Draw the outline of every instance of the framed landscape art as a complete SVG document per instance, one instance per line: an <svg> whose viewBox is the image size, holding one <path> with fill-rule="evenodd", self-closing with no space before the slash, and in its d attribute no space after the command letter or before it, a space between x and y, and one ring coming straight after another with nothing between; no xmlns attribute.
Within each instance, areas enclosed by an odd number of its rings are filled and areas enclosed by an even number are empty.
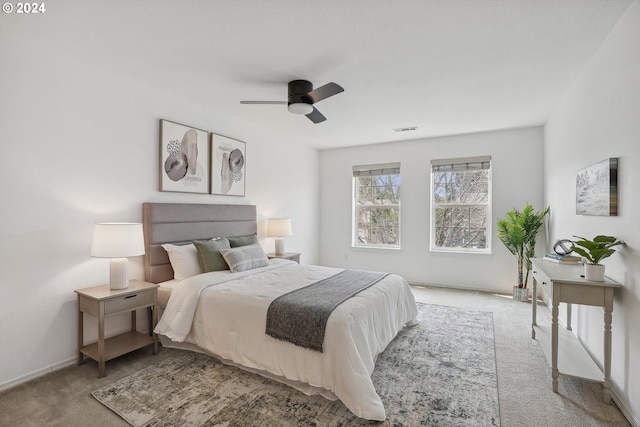
<svg viewBox="0 0 640 427"><path fill-rule="evenodd" d="M581 215L612 216L617 216L618 208L618 158L610 158L589 166L578 171L576 177L576 214Z"/></svg>
<svg viewBox="0 0 640 427"><path fill-rule="evenodd" d="M246 166L246 146L245 142L211 133L211 193L219 195L245 196Z"/></svg>
<svg viewBox="0 0 640 427"><path fill-rule="evenodd" d="M160 120L160 191L169 191L209 194L209 153L208 132L191 127L165 120Z"/></svg>

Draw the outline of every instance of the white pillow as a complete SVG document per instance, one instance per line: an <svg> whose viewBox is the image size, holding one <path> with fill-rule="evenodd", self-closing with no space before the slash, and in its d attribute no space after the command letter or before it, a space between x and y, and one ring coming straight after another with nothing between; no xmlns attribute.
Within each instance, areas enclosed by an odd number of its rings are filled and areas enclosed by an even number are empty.
<svg viewBox="0 0 640 427"><path fill-rule="evenodd" d="M167 251L171 265L174 271L174 279L178 280L182 280L195 275L203 273L203 270L200 261L198 252L194 244L181 245L163 244L162 247Z"/></svg>
<svg viewBox="0 0 640 427"><path fill-rule="evenodd" d="M271 265L261 245L259 244L255 244L253 245L242 246L229 249L220 249L220 253L228 264L232 273L234 273Z"/></svg>

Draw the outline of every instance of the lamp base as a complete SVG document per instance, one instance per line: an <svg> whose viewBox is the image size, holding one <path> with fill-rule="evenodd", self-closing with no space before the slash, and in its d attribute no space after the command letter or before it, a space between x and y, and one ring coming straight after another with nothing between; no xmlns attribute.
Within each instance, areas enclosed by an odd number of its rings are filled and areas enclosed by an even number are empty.
<svg viewBox="0 0 640 427"><path fill-rule="evenodd" d="M283 255L284 253L284 242L283 238L276 238L275 241L275 254L278 255Z"/></svg>
<svg viewBox="0 0 640 427"><path fill-rule="evenodd" d="M110 287L112 290L127 289L129 284L128 275L129 271L128 266L128 258L112 258L110 264Z"/></svg>

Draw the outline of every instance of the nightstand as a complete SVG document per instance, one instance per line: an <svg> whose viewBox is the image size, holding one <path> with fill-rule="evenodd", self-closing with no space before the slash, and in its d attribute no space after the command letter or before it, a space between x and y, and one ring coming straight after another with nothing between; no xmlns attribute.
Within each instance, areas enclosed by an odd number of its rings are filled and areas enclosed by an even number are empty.
<svg viewBox="0 0 640 427"><path fill-rule="evenodd" d="M158 340L153 331L157 322L158 309L157 304L157 284L135 280L131 280L127 289L111 290L109 284L75 290L78 296L78 365L83 364L85 355L97 361L99 377L105 376L105 362L140 348L153 344L153 355L157 354L158 348ZM105 340L104 333L104 324L106 316L124 312L131 312L131 330ZM88 345L84 345L83 313L90 314L98 320L98 341ZM150 334L146 335L136 331L136 309L149 308L149 318Z"/></svg>
<svg viewBox="0 0 640 427"><path fill-rule="evenodd" d="M269 259L278 258L280 258L294 261L298 263L300 263L300 259L301 253L286 252L282 254L278 255L273 252L270 253L266 254Z"/></svg>

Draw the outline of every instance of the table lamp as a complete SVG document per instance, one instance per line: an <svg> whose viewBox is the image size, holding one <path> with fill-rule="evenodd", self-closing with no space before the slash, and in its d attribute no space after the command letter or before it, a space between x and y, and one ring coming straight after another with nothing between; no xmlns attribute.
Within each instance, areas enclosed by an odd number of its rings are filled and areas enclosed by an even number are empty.
<svg viewBox="0 0 640 427"><path fill-rule="evenodd" d="M292 226L290 218L269 218L267 225L267 237L276 237L275 242L275 255L284 255L284 242L282 237L292 236Z"/></svg>
<svg viewBox="0 0 640 427"><path fill-rule="evenodd" d="M145 251L142 223L99 223L95 224L91 252L91 257L111 258L110 267L110 289L124 289L128 288L129 281L128 276L129 270L127 257L144 255Z"/></svg>

